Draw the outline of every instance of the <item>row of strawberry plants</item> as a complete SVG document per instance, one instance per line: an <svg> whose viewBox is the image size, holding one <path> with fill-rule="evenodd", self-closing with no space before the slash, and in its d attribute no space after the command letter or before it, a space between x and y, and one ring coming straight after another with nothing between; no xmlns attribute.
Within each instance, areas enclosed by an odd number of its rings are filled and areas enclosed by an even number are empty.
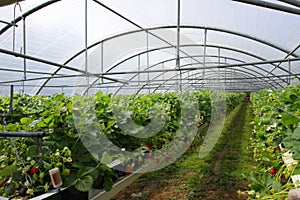
<svg viewBox="0 0 300 200"><path fill-rule="evenodd" d="M254 158L257 164L254 171L246 174L246 176L251 183L248 190L249 197L255 199L285 199L290 189L294 187L291 178L292 174L299 174L300 170L300 166L295 163L292 165L285 163L283 159L283 154L291 150L293 159L298 160L300 159L300 137L299 133L300 111L300 87L299 85L295 87L289 86L284 89L275 91L271 90L266 90L255 93L251 95L254 116L253 125L253 131L252 146L254 150Z"/></svg>
<svg viewBox="0 0 300 200"><path fill-rule="evenodd" d="M47 171L57 166L60 170L65 187L73 186L80 191L87 191L94 187L103 187L106 191L110 189L119 172L111 169L101 163L103 159L96 159L86 148L82 142L76 128L73 115L76 110L76 104L84 98L78 96L68 97L61 95L41 96L13 95L14 106L12 114L5 119L5 123L0 127L0 131L26 131L30 132L39 131L45 131L41 149L37 154L36 149L37 145L35 140L30 138L0 138L0 196L26 195L34 196L51 189L51 181ZM139 149L153 152L167 145L173 138L180 125L181 109L182 103L178 99L179 94L173 93L118 96L104 95L100 92L92 96L87 97L84 101L91 102L86 104L82 109L82 113L89 113L85 110L91 109L95 110L96 119L99 127L109 140L117 146L128 151ZM127 128L133 135L132 137L122 130L122 124L126 125L131 119L135 124L145 127L155 119L161 119L164 124L158 134L148 138L137 138L133 134L142 134L137 127ZM195 93L200 111L195 119L198 126L210 120L211 98L211 92L204 90ZM226 95L227 105L234 108L244 94L231 93ZM0 113L7 113L9 106L9 97L0 97ZM106 160L113 160L112 156L105 155ZM38 162L37 157L42 157L42 162ZM188 94L180 94L185 98ZM132 169L126 169L127 174ZM88 115L83 116L88 119ZM189 107L188 102L185 106Z"/></svg>

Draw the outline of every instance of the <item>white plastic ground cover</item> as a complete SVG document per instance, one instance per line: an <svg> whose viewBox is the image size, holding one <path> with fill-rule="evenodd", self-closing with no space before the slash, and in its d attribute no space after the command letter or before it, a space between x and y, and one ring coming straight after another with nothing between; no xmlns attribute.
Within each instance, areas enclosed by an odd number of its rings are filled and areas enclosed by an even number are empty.
<svg viewBox="0 0 300 200"><path fill-rule="evenodd" d="M300 175L294 175L291 177L294 185L296 189L299 189L300 187Z"/></svg>
<svg viewBox="0 0 300 200"><path fill-rule="evenodd" d="M298 161L293 159L292 155L293 155L291 151L286 151L288 152L283 153L282 158L288 169L292 169L289 167L296 166L298 163ZM300 174L296 175L292 175L291 177L294 185L296 189L300 188ZM279 145L279 146L282 152L285 149L281 146L283 145Z"/></svg>

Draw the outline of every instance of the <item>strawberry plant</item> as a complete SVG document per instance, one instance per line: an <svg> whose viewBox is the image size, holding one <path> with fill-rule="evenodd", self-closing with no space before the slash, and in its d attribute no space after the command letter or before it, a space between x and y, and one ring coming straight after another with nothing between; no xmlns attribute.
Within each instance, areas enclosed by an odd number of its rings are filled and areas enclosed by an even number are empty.
<svg viewBox="0 0 300 200"><path fill-rule="evenodd" d="M294 187L291 181L291 176L294 170L299 168L296 163L292 165L284 163L283 154L290 150L292 154L293 159L300 160L300 143L299 130L298 126L300 121L300 106L300 87L299 85L295 87L289 86L282 90L273 91L271 90L266 90L255 93L251 95L254 116L253 123L253 133L252 146L254 150L254 157L257 162L257 169L253 176L248 176L248 179L254 184L259 182L256 180L265 180L265 187L262 188L254 186L249 188L249 194L256 194L249 197L255 197L277 199L287 196L288 191ZM283 151L280 150L284 147Z"/></svg>
<svg viewBox="0 0 300 200"><path fill-rule="evenodd" d="M76 104L85 103L84 109L95 109L97 124L109 140L119 147L128 151L141 150L142 154L146 151L150 153L145 157L138 155L134 166L128 166L124 172L128 174L139 166L139 162L145 158L149 161L160 162L170 162L173 158L169 157L161 158L152 153L167 145L172 141L180 127L187 119L181 119L181 106L189 107L190 105L180 105L177 93L155 94L147 94L120 96L105 95L100 92L94 95L83 98L78 96L67 97L62 94L49 96L13 95L14 105L12 114L6 118L6 125L0 126L0 131L25 131L29 132L44 131L45 135L39 152L36 151L37 147L36 140L32 138L15 138L11 140L7 138L0 138L0 195L7 197L17 195L24 196L24 192L28 196L33 196L39 193L47 191L52 187L48 171L55 167L59 168L63 181L64 187L73 186L80 191L87 191L94 187L104 188L106 191L111 189L116 172L105 165L116 159L119 155L111 155L107 152L102 155L92 155L83 144L76 129L73 115L76 111ZM205 90L194 93L197 98L200 112L197 116L196 122L199 126L210 121L211 92ZM239 103L244 94L227 93L227 103L230 109ZM7 113L9 109L9 97L0 97L0 113ZM87 126L93 124L88 124L93 118L84 112L82 118L87 119ZM144 133L140 126L145 128L150 135L146 137L135 137ZM180 134L183 142L188 140L188 134ZM156 126L151 125L153 121L159 125L159 131ZM96 140L94 145L98 147L102 144ZM189 98L184 93L182 98ZM127 126L129 122L133 122L130 127ZM89 105L89 101L94 103ZM126 166L126 160L123 164Z"/></svg>

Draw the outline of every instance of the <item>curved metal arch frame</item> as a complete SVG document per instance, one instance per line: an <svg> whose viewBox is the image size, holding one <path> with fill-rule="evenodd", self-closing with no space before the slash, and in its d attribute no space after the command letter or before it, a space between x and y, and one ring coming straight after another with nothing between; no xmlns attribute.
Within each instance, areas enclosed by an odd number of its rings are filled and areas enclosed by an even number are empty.
<svg viewBox="0 0 300 200"><path fill-rule="evenodd" d="M166 81L165 82L165 83L161 84L154 89L153 92L156 92L156 90L160 89L160 88L165 86L166 84L167 86L167 82L170 81L170 80ZM142 87L137 90L135 94L139 94L143 89L148 89L144 87L149 86L151 85L145 84L144 84ZM252 91L258 90L256 86L255 88L257 89L252 89ZM172 84L169 85L177 86L176 85L176 83ZM164 90L167 92L171 90L169 89ZM203 81L204 80L199 80L198 82L199 84L199 81ZM198 83L193 83L193 84L197 84ZM226 90L226 86L224 89ZM176 74L174 77L177 76ZM252 78L254 77L249 77ZM245 76L247 76L246 74ZM201 82L200 84L202 84Z"/></svg>
<svg viewBox="0 0 300 200"><path fill-rule="evenodd" d="M240 79L257 79L257 77L255 78L256 77L251 77L247 76L250 78L237 78ZM252 91L256 91L260 89L252 89ZM244 74L245 77L248 73L245 73L247 74ZM163 84L159 85L162 86L163 86ZM277 77L277 78L279 77L275 76L273 77ZM169 80L165 81L165 82L169 82L167 81ZM144 85L144 88L146 85L148 84ZM271 83L266 82L269 84ZM173 76L176 77L176 76L177 75ZM263 88L264 87L260 88L263 89ZM238 90L241 91L243 90ZM261 78L263 78L262 76ZM232 79L231 77L230 79ZM203 81L202 79L201 81ZM174 79L173 80L174 82Z"/></svg>
<svg viewBox="0 0 300 200"><path fill-rule="evenodd" d="M244 73L245 75L249 75L250 74L254 76L252 77L249 76L248 80L249 79L257 79L257 76L251 73L249 73L249 71L253 71L252 72L257 74L261 76L265 76L264 75L252 69L245 68L246 67L240 67L246 69L247 71L242 70L238 69L231 69L229 70L236 71L240 71ZM274 85L265 80L260 80L258 81L264 82L274 88L277 88ZM156 79L157 78L161 76L165 73L168 73L166 72L162 72L162 73L153 78L151 81L155 81ZM151 68L162 63L164 62L162 62L155 64L148 67L147 69ZM240 62L244 62L243 61L228 57L223 57L225 58L235 60ZM128 80L131 81L132 81L132 79L136 77L138 74L134 73L136 74ZM119 90L124 87L124 83L122 86L118 86L119 88ZM165 61L163 61L166 62L171 61L175 59L170 59ZM191 71L184 71L183 74L185 73L189 73ZM270 79L272 78L266 77L271 80L268 81L272 82L274 80ZM164 83L160 85L160 86L164 84L169 81L165 81ZM277 82L274 81L274 83L278 84L280 86ZM219 64L215 62L214 62L213 64ZM145 84L144 87L148 85L149 84ZM200 56L198 56L199 57L204 56L202 55ZM268 72L266 71L262 69L263 71ZM228 63L224 63L222 64L226 64ZM94 82L94 83L95 84L97 81ZM176 77L177 75L173 76ZM194 56L194 57L198 57L196 56ZM144 72L147 73L147 71ZM218 56L213 56L216 57ZM173 78L172 80L174 80ZM117 87L116 85L115 87Z"/></svg>
<svg viewBox="0 0 300 200"><path fill-rule="evenodd" d="M220 58L228 60L231 60L242 63L246 63L247 62L231 57L220 56ZM249 68L243 67L239 67L247 70L248 70L261 76L265 76L263 74L259 72ZM272 81L280 87L283 87L280 84L273 80L269 77L265 77L267 78L271 81ZM256 68L260 69L261 71L268 72L268 71L255 65L250 65L253 66ZM210 57L219 58L219 56L211 55L207 55L210 59ZM277 88L272 84L271 84L273 88ZM215 64L220 64L216 62ZM203 57L203 55L199 56L202 57ZM271 74L274 75L276 74ZM265 79L264 81L266 82Z"/></svg>
<svg viewBox="0 0 300 200"><path fill-rule="evenodd" d="M242 50L236 49L229 47L220 46L214 45L206 45L206 47L211 47L215 48L228 50L243 54L257 59L262 61L266 61L266 59L248 52ZM107 73L118 66L119 65L127 61L140 55L148 53L152 51L163 50L161 49L173 48L170 46L165 46L167 47L162 47L154 49L151 49L131 56L127 58L116 64L107 70L106 73ZM201 47L205 45L200 44L192 44L190 45L181 45L181 47L192 47L190 46ZM288 71L281 67L278 67L278 68L287 73L289 73ZM267 72L261 68L257 66L252 66L261 70ZM95 84L99 79L98 77L92 84ZM269 65L273 65L275 67L277 66L273 63ZM280 87L283 88L282 84ZM188 57L192 57L194 56L190 56ZM204 64L202 63L200 62L200 64ZM156 65L152 65L153 67ZM272 73L272 75L276 75L274 74ZM148 69L149 68L145 69L148 70ZM283 81L285 81L284 79Z"/></svg>
<svg viewBox="0 0 300 200"><path fill-rule="evenodd" d="M212 45L208 45L207 43L206 47L221 49L232 51L246 55L262 61L266 61L268 60L264 58L256 55L252 53L242 50L225 46ZM115 68L119 65L137 56L148 53L154 51L166 49L171 48L173 48L169 46L165 46L165 47L156 48L145 51L131 56L127 58L116 64L107 70L106 73L110 72L111 70ZM182 45L179 47L190 47L194 46L197 47L204 47L204 45L202 44L190 44L188 45ZM272 65L287 73L289 73L289 71L281 67L274 65L276 64L271 63L270 65ZM198 64L204 64L199 61ZM192 57L194 56L190 56L188 57ZM270 74L274 75L273 73Z"/></svg>
<svg viewBox="0 0 300 200"><path fill-rule="evenodd" d="M250 69L248 69L246 68L247 71L242 70L238 69L234 69L234 70L242 72L246 74L250 74L253 75L252 79L256 79L257 76L252 73L249 73L250 70L251 71L255 73L256 73L261 76L262 76L264 75L254 70ZM155 81L155 79L161 76L165 73L167 72L164 72L159 75L158 75L151 79L151 81ZM260 80L267 83L274 88L276 88L273 84L269 83L264 80ZM139 74L136 74L130 78L129 81L131 81ZM182 76L184 73L188 73L191 71L189 70L182 72ZM148 69L153 67L153 65L149 67L145 69L147 70ZM186 64L188 65L192 65L196 63L189 63L191 64ZM125 86L124 85L124 83L121 87L120 85L120 89ZM218 63L214 63L212 64L216 64ZM224 63L222 64L226 64L228 63ZM184 66L183 64L181 67ZM145 71L145 72L146 73L148 71ZM176 77L176 76L177 75L173 76ZM272 81L272 79L269 80ZM174 60L173 58L172 60ZM231 68L230 70L232 70ZM172 76L171 78L173 78Z"/></svg>
<svg viewBox="0 0 300 200"><path fill-rule="evenodd" d="M238 36L258 42L264 44L277 50L295 57L298 57L298 55L294 53L292 53L288 50L275 45L269 42L262 40L259 39L249 35L241 33L223 29L210 27L196 26L190 26L184 25L180 27L182 28L186 28L208 30L221 32ZM152 30L177 28L175 27L177 26L157 26L159 27L154 27L146 29L129 31L124 33L119 34L109 37L106 38L88 46L87 49L90 49L102 43L102 44L106 41L107 41L129 34L140 32L146 32L146 33ZM85 52L85 49L83 49L64 62L64 66L70 62L78 56ZM44 82L39 89L36 94L39 94L43 87L47 84L50 79ZM60 67L53 72L54 75L59 72L61 69ZM274 64L274 68L280 67L275 65ZM174 47L175 46L171 46L171 48Z"/></svg>
<svg viewBox="0 0 300 200"><path fill-rule="evenodd" d="M290 50L285 49L264 40L259 39L255 37L242 33L232 31L224 29L213 27L197 26L185 25L181 25L180 28L193 29L198 29L205 30L205 29L213 31L222 32L238 36L245 38L264 44L280 51L284 53L289 54ZM139 32L148 32L152 30L165 29L174 29L178 27L176 26L156 26L158 27L154 27L141 30L134 30L126 32L111 36L99 41L92 44L88 46L88 49L92 48L96 46L109 40L120 37L126 35ZM67 64L81 54L84 53L85 49L83 49L75 54L67 60L64 64ZM292 52L291 56L295 57L299 57L300 55L298 55Z"/></svg>
<svg viewBox="0 0 300 200"><path fill-rule="evenodd" d="M161 64L172 61L175 61L176 58L171 58L173 59L164 60L166 61L159 62L150 66L148 67L150 68L146 68L146 70ZM221 58L224 58L240 62L241 63L247 63L245 62L231 57L227 57L221 56ZM261 76L265 76L257 71L244 67L239 67L241 68L245 68L245 69L253 72L256 73ZM255 65L250 65L253 66L256 68L260 69L260 70L265 72L268 73L268 71L262 68ZM199 57L203 57L203 55L198 55L200 56L196 55L198 56L192 56L195 58ZM283 87L283 86L279 84L274 81L274 83L278 85L279 87ZM205 55L208 57L217 57L219 56ZM191 63L188 65L192 65L197 64L199 63ZM189 58L187 57L179 57L185 59L185 58ZM267 78L271 80L271 78L267 77L265 78ZM271 74L275 76L275 74L271 73ZM186 65L183 65L180 67L184 66ZM285 81L284 79L281 81ZM163 74L166 72L161 73ZM136 74L134 77L137 76ZM276 88L275 85L274 88ZM130 78L129 81L131 80ZM216 64L218 64L217 62ZM147 73L146 71L145 73Z"/></svg>
<svg viewBox="0 0 300 200"><path fill-rule="evenodd" d="M220 68L220 72L221 74L219 75L225 77L223 78L219 78L222 79L226 80L228 78L227 74L232 74L232 72L236 74L237 75L243 75L244 77L248 77L248 79L252 79L254 80L259 79L255 76L249 76L254 74L247 72L243 70L237 69L232 69L226 70L226 67L225 69L221 69ZM204 78L210 77L217 74L213 74L213 72L206 72L206 77ZM273 87L274 88L275 88L274 86L266 81L262 80L259 80L259 82L265 82L267 84ZM197 72L199 73L193 74L190 76L196 75L201 73L202 72ZM225 64L227 63L223 63L221 64ZM212 74L211 76L208 74ZM241 78L237 78L235 79L239 79ZM258 84L254 84L252 85L256 85ZM222 72L221 70L222 70L224 71ZM202 79L204 80L206 79ZM259 83L261 84L263 83ZM238 72L240 73L237 73Z"/></svg>
<svg viewBox="0 0 300 200"><path fill-rule="evenodd" d="M233 79L240 80L248 79L253 80L251 79L255 80L258 79L258 78L250 76L249 73L246 72L242 70L236 69L238 70L227 70L221 71L220 69L220 73L222 73L224 77L226 76L226 79L217 77L217 75L211 72L207 72L206 75L205 79L201 79L204 80L206 80L207 77L207 80L211 80L212 76L214 79L223 80L226 82L228 78L231 80ZM252 82L251 85L255 86L260 85L262 85L262 83ZM239 76L245 77L243 78L237 77ZM234 74L236 76L231 76ZM264 82L260 80L259 82ZM200 73L202 72L200 72L195 75ZM267 81L266 84L268 84ZM243 83L242 81L241 83Z"/></svg>
<svg viewBox="0 0 300 200"><path fill-rule="evenodd" d="M174 81L173 77L174 79L175 78L179 75L174 75L174 76L170 78L169 79L169 80L162 81L164 82L158 86L155 90L156 90L160 87L164 85L168 82L172 80ZM244 75L244 76L249 78L251 79L255 79L255 77L252 77L248 75L250 74L242 70L237 70L235 71L239 71L241 72L240 74ZM145 84L135 93L137 94L142 90L148 85L148 84L149 83ZM121 88L120 86L119 89L118 88L117 93ZM209 74L212 72L207 72L207 74ZM183 73L189 73L187 72L189 71L185 72ZM200 72L196 74L202 73ZM151 79L154 80L156 79ZM194 73L193 75L195 75Z"/></svg>

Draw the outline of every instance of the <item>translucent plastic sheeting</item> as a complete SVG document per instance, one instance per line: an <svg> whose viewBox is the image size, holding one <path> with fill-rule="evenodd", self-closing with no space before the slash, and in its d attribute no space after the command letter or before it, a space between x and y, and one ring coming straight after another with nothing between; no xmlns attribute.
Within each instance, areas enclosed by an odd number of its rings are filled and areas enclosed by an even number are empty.
<svg viewBox="0 0 300 200"><path fill-rule="evenodd" d="M87 0L87 21L85 21L85 0L66 0L54 2L46 1L27 0L20 2L21 10L17 6L14 17L14 5L0 7L0 20L9 23L31 10L45 3L50 4L18 21L15 28L11 27L6 30L7 23L0 23L0 48L8 51L27 55L58 64L58 65L45 64L20 57L16 57L0 53L1 90L9 83L15 80L17 85L26 85L31 89L25 89L28 94L46 94L62 91L67 94L72 94L72 88L77 84L74 75L92 74L88 83L91 90L94 86L106 92L117 91L120 86L131 92L160 91L164 89L170 90L178 88L178 84L186 85L190 84L194 87L204 87L211 77L236 81L235 87L259 90L263 85L277 89L289 84L289 74L299 75L299 61L268 64L269 63L240 66L229 66L238 64L269 61L288 58L292 59L300 56L300 49L295 49L299 45L300 25L299 16L292 14L226 0L189 0L181 1L181 10L180 49L179 54L181 69L190 68L197 68L192 70L174 71L176 67L177 41L177 2L169 0L160 1L132 0ZM218 65L230 65L225 69L219 70L215 68L202 70L201 66L213 67ZM85 41L90 47L87 52L88 58L85 62ZM25 65L27 70L26 77L29 81L23 82ZM277 1L271 1L279 4L286 5ZM227 71L231 72L230 80ZM259 84L251 84L251 80ZM273 84L263 84L267 81ZM227 85L233 87L233 83ZM199 82L194 81L199 78Z"/></svg>

